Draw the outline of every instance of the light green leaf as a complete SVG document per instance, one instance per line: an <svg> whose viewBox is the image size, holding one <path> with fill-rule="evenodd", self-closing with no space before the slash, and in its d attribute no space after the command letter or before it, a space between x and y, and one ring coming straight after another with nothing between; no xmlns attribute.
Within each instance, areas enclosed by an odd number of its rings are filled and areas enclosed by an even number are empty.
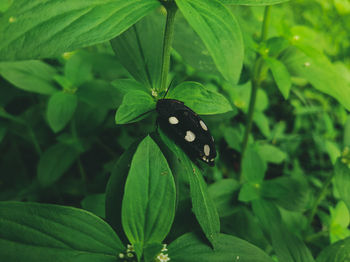
<svg viewBox="0 0 350 262"><path fill-rule="evenodd" d="M334 169L335 175L334 180L335 186L339 192L340 198L344 201L350 211L350 189L349 191L350 185L350 169L347 165L343 163L342 163L339 158L335 165L335 171Z"/></svg>
<svg viewBox="0 0 350 262"><path fill-rule="evenodd" d="M220 0L222 3L232 5L249 5L258 6L271 5L278 4L290 1L291 0Z"/></svg>
<svg viewBox="0 0 350 262"><path fill-rule="evenodd" d="M0 202L0 256L2 260L9 262L32 262L43 261L92 262L112 262L116 261L116 255L124 249L123 245L111 227L101 219L86 211L79 209L54 205L32 203L10 202Z"/></svg>
<svg viewBox="0 0 350 262"><path fill-rule="evenodd" d="M159 6L158 0L97 0L64 0L60 1L48 0L26 1L28 0L16 0L0 19L0 59L5 60L24 59L54 57L66 51L71 51L80 48L104 42L109 40L123 32L152 10Z"/></svg>
<svg viewBox="0 0 350 262"><path fill-rule="evenodd" d="M47 119L50 126L54 132L58 132L62 130L72 118L76 109L77 105L77 99L76 95L63 92L58 92L51 96L48 103L47 112Z"/></svg>
<svg viewBox="0 0 350 262"><path fill-rule="evenodd" d="M69 168L73 164L77 157L78 157L79 153L75 147L60 143L59 143L52 146L44 152L40 158L37 171L37 176L39 181L42 186L46 187L51 185L59 179Z"/></svg>
<svg viewBox="0 0 350 262"><path fill-rule="evenodd" d="M15 0L4 0L0 2L0 13L3 12L5 12L10 6L13 2Z"/></svg>
<svg viewBox="0 0 350 262"><path fill-rule="evenodd" d="M342 262L349 261L350 257L350 237L347 238L339 241L325 248L319 255L316 260L318 262Z"/></svg>
<svg viewBox="0 0 350 262"><path fill-rule="evenodd" d="M330 239L331 243L334 243L345 238L350 236L350 231L348 228L350 220L349 210L344 202L345 201L339 201L334 209L330 206L330 214L331 216L329 226L329 231Z"/></svg>
<svg viewBox="0 0 350 262"><path fill-rule="evenodd" d="M244 53L242 35L238 23L232 13L218 0L175 0L180 10L190 25L202 40L212 57L218 69L225 79L234 84L238 82L241 73L243 62L243 57Z"/></svg>
<svg viewBox="0 0 350 262"><path fill-rule="evenodd" d="M52 94L57 91L54 87L53 82L53 78L56 73L54 68L40 61L30 60L31 61L9 62L0 62L0 74L7 80L15 86L23 90L43 94Z"/></svg>
<svg viewBox="0 0 350 262"><path fill-rule="evenodd" d="M277 85L277 86L285 99L288 99L290 90L292 85L291 78L289 73L286 67L283 63L276 59L268 57L266 57L265 60L271 71L274 79Z"/></svg>
<svg viewBox="0 0 350 262"><path fill-rule="evenodd" d="M219 114L228 112L233 110L230 104L226 98L221 94L207 89L199 83L195 82L184 82L179 85L174 88L175 89L170 89L168 97L176 99L182 101L185 105L189 107L198 114L204 115Z"/></svg>
<svg viewBox="0 0 350 262"><path fill-rule="evenodd" d="M124 97L121 105L118 109L115 116L115 120L116 124L124 124L139 121L142 117L147 116L143 114L148 112L155 108L155 102L150 95L142 91L129 91Z"/></svg>
<svg viewBox="0 0 350 262"><path fill-rule="evenodd" d="M252 184L254 183L245 183L240 190L239 195L239 201L245 202L249 202L260 198L260 184L258 183Z"/></svg>
<svg viewBox="0 0 350 262"><path fill-rule="evenodd" d="M142 83L145 87L159 89L160 82L162 58L163 38L165 22L165 17L158 13L154 12L141 20L122 34L112 40L111 43L113 49L120 62L136 80Z"/></svg>
<svg viewBox="0 0 350 262"><path fill-rule="evenodd" d="M132 160L130 170L126 182L122 206L122 222L125 233L132 244L137 244L143 247L148 243L161 243L169 232L175 215L175 201L176 197L175 188L175 184L172 173L165 158L156 143L148 136L140 143Z"/></svg>
<svg viewBox="0 0 350 262"><path fill-rule="evenodd" d="M281 151L278 147L268 144L264 143L265 144L258 144L258 147L257 147L260 157L266 161L271 163L278 164L282 163L286 158L287 156L285 152Z"/></svg>
<svg viewBox="0 0 350 262"><path fill-rule="evenodd" d="M259 248L242 239L230 235L220 234L218 235L216 249L214 250L200 239L201 238L192 233L184 234L168 246L168 253L171 261L178 262L231 262L235 261L254 262L273 262L273 260L263 251Z"/></svg>

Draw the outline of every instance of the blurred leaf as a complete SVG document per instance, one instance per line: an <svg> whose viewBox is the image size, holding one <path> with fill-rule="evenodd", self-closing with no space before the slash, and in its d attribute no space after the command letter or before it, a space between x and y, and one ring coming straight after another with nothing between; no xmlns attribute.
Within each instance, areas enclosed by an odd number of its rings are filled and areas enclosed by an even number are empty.
<svg viewBox="0 0 350 262"><path fill-rule="evenodd" d="M190 191L193 211L195 215L197 220L201 227L205 235L210 242L215 248L216 244L216 238L220 231L220 222L218 213L216 209L213 201L208 192L208 189L199 168L193 164L186 154L171 140L160 130L161 137L165 144L169 146L174 153L181 161L188 178L190 186Z"/></svg>
<svg viewBox="0 0 350 262"><path fill-rule="evenodd" d="M0 60L9 60L54 57L66 51L71 51L80 48L104 42L111 39L124 31L152 10L159 6L159 2L155 0L130 0L126 2L123 0L102 0L98 1L92 0L73 0L54 1L38 0L34 2L25 0L16 0L0 19Z"/></svg>
<svg viewBox="0 0 350 262"><path fill-rule="evenodd" d="M271 37L273 38L269 38L266 42L266 47L268 51L268 55L271 57L276 57L289 46L289 44L288 40L282 37Z"/></svg>
<svg viewBox="0 0 350 262"><path fill-rule="evenodd" d="M251 5L255 6L264 5L269 5L278 4L290 1L291 0L220 0L222 3L232 5Z"/></svg>
<svg viewBox="0 0 350 262"><path fill-rule="evenodd" d="M270 128L269 119L263 112L259 111L255 111L254 116L254 122L257 126L262 134L267 138L268 138L271 136L271 132Z"/></svg>
<svg viewBox="0 0 350 262"><path fill-rule="evenodd" d="M175 0L180 10L190 25L202 40L212 57L218 69L226 80L230 81L232 83L237 83L239 79L243 63L243 42L240 28L233 14L227 9L217 0Z"/></svg>
<svg viewBox="0 0 350 262"><path fill-rule="evenodd" d="M181 101L185 103L185 105L189 107L198 114L204 115L219 114L228 112L233 110L230 104L226 98L221 94L207 89L199 83L195 82L184 82L169 91L168 97L176 99Z"/></svg>
<svg viewBox="0 0 350 262"><path fill-rule="evenodd" d="M2 142L4 137L5 137L7 129L5 128L7 127L1 126L0 127L0 145L1 143Z"/></svg>
<svg viewBox="0 0 350 262"><path fill-rule="evenodd" d="M126 181L124 195L122 205L122 222L125 233L132 244L137 244L142 247L148 243L161 243L169 232L175 215L175 200L176 198L175 185L172 173L165 158L156 143L148 135L139 145L133 157L129 173Z"/></svg>
<svg viewBox="0 0 350 262"><path fill-rule="evenodd" d="M285 65L277 59L266 57L265 60L271 71L274 79L277 85L277 86L285 99L288 99L290 90L292 85L291 78L289 73Z"/></svg>
<svg viewBox="0 0 350 262"><path fill-rule="evenodd" d="M346 146L350 147L350 115L348 115L347 118L346 122L344 126L344 137L343 139L344 143L343 141L345 148Z"/></svg>
<svg viewBox="0 0 350 262"><path fill-rule="evenodd" d="M92 70L92 65L83 52L78 52L73 54L66 63L64 69L64 73L66 77L70 80L74 87L78 87L85 82L89 81L93 79Z"/></svg>
<svg viewBox="0 0 350 262"><path fill-rule="evenodd" d="M257 149L260 156L264 161L276 164L280 164L285 160L287 156L285 152L281 151L279 148L269 144L263 143L265 144L258 144L258 145Z"/></svg>
<svg viewBox="0 0 350 262"><path fill-rule="evenodd" d="M144 92L140 91L129 91L124 97L122 103L118 109L115 116L115 120L116 124L123 124L135 122L139 120L146 115L141 115L148 112L155 108L155 102L150 95Z"/></svg>
<svg viewBox="0 0 350 262"><path fill-rule="evenodd" d="M248 146L248 147L244 155L242 163L242 172L245 182L259 183L263 181L267 167L266 163L260 156L256 150L254 146Z"/></svg>
<svg viewBox="0 0 350 262"><path fill-rule="evenodd" d="M238 129L235 129L231 127L226 127L224 131L224 136L225 140L229 146L231 148L236 150L240 152L241 150L241 146L242 136Z"/></svg>
<svg viewBox="0 0 350 262"><path fill-rule="evenodd" d="M191 232L180 237L170 244L168 248L171 261L178 262L230 262L234 261L257 262L273 262L273 260L262 250L246 241L230 235L220 234L218 235L216 248L214 250L203 242L204 241Z"/></svg>
<svg viewBox="0 0 350 262"><path fill-rule="evenodd" d="M81 202L81 204L82 208L93 213L98 216L102 218L105 218L105 194L103 193L101 194L92 194L85 197Z"/></svg>
<svg viewBox="0 0 350 262"><path fill-rule="evenodd" d="M341 154L340 149L339 149L337 144L336 143L332 141L326 140L324 143L325 149L329 156L332 163L333 164L335 164L337 160L337 159Z"/></svg>
<svg viewBox="0 0 350 262"><path fill-rule="evenodd" d="M142 91L148 94L149 94L148 90L139 82L136 81L132 79L118 79L116 80L115 80L111 83L120 93L125 94L132 91Z"/></svg>
<svg viewBox="0 0 350 262"><path fill-rule="evenodd" d="M116 254L124 249L123 245L111 227L101 219L86 211L70 207L33 203L9 202L0 202L0 257L7 262L21 262L54 261L81 262L81 261L98 262L113 262L116 258Z"/></svg>
<svg viewBox="0 0 350 262"><path fill-rule="evenodd" d="M51 185L57 181L70 167L75 161L79 155L79 153L74 147L61 143L59 143L52 146L45 151L41 156L38 164L37 175L39 181L42 186L46 187Z"/></svg>
<svg viewBox="0 0 350 262"><path fill-rule="evenodd" d="M335 174L334 181L335 186L339 193L341 199L344 201L348 208L349 211L350 209L350 189L349 191L350 185L350 168L339 160L338 158L338 160L335 165L335 171L334 169Z"/></svg>
<svg viewBox="0 0 350 262"><path fill-rule="evenodd" d="M331 243L334 243L345 238L350 236L350 231L348 228L350 222L350 218L349 211L347 207L343 201L339 201L334 210L331 206L330 209L330 213L331 217L330 224L330 237Z"/></svg>
<svg viewBox="0 0 350 262"><path fill-rule="evenodd" d="M153 88L158 89L160 85L162 58L163 37L165 24L165 17L158 13L153 12L144 18L119 36L111 40L111 44L118 59L134 78L148 88Z"/></svg>
<svg viewBox="0 0 350 262"><path fill-rule="evenodd" d="M40 61L30 60L31 61L11 62L0 62L0 74L2 76L16 87L26 91L49 95L54 93L57 91L54 86L53 82L53 78L57 71L52 67Z"/></svg>
<svg viewBox="0 0 350 262"><path fill-rule="evenodd" d="M257 184L249 183L245 183L240 190L238 200L244 202L249 202L260 198L260 184L256 183Z"/></svg>
<svg viewBox="0 0 350 262"><path fill-rule="evenodd" d="M62 130L68 123L72 118L76 109L77 105L77 99L76 95L63 92L58 92L51 96L48 103L47 112L47 119L50 126L54 132L58 132Z"/></svg>
<svg viewBox="0 0 350 262"><path fill-rule="evenodd" d="M5 12L12 4L14 0L4 0L0 2L0 13L3 12Z"/></svg>
<svg viewBox="0 0 350 262"><path fill-rule="evenodd" d="M350 237L347 238L339 241L327 247L323 250L321 252L317 258L316 262L345 262L349 260L350 256Z"/></svg>

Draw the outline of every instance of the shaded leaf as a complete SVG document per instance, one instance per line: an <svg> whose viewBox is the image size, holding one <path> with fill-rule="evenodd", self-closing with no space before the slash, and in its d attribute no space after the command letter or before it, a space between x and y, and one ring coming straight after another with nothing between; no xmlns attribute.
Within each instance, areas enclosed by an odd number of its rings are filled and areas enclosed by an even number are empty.
<svg viewBox="0 0 350 262"><path fill-rule="evenodd" d="M350 237L347 238L339 241L325 248L319 255L316 260L318 262L344 262L349 261L350 257Z"/></svg>

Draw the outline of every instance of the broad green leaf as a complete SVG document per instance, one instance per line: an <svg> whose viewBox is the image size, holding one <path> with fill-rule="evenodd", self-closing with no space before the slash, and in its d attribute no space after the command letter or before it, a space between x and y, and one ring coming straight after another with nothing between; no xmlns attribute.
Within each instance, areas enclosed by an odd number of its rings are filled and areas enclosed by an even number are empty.
<svg viewBox="0 0 350 262"><path fill-rule="evenodd" d="M312 86L320 91L333 97L339 101L344 107L350 110L350 84L346 80L343 75L340 74L335 66L321 53L314 49L308 48L303 48L302 46L298 46L302 51L292 48L288 49L288 50L283 57L283 62L287 67L291 75L294 76L301 77L309 81Z"/></svg>
<svg viewBox="0 0 350 262"><path fill-rule="evenodd" d="M2 76L16 87L26 91L49 95L52 94L58 90L54 88L53 78L56 73L54 68L40 61L30 60L31 61L9 62L0 62L0 75Z"/></svg>
<svg viewBox="0 0 350 262"><path fill-rule="evenodd" d="M198 114L204 115L219 114L228 112L233 110L230 104L226 98L221 94L207 89L199 83L195 82L184 82L179 85L174 88L175 89L170 89L168 97L176 99L182 101L185 105L189 107Z"/></svg>
<svg viewBox="0 0 350 262"><path fill-rule="evenodd" d="M137 81L141 82L145 87L159 89L160 82L162 58L163 38L165 22L165 17L160 14L154 12L141 20L122 34L110 41L116 55L121 63Z"/></svg>
<svg viewBox="0 0 350 262"><path fill-rule="evenodd" d="M82 208L93 213L98 216L102 218L105 218L105 194L103 193L101 194L92 194L85 197L81 202L81 204Z"/></svg>
<svg viewBox="0 0 350 262"><path fill-rule="evenodd" d="M42 186L46 187L51 185L55 182L67 171L77 158L79 153L75 147L60 143L59 143L52 146L43 153L40 158L37 171L37 176L39 181Z"/></svg>
<svg viewBox="0 0 350 262"><path fill-rule="evenodd" d="M126 181L124 195L122 203L122 222L125 233L132 244L136 244L142 247L148 243L161 243L169 232L175 215L175 202L176 198L175 185L172 173L165 158L157 145L148 135L139 145L132 159L130 170Z"/></svg>
<svg viewBox="0 0 350 262"><path fill-rule="evenodd" d="M280 164L285 160L287 156L285 152L281 151L279 148L269 144L264 144L266 143L262 144L258 144L257 150L261 158L267 162L268 162L276 164Z"/></svg>
<svg viewBox="0 0 350 262"><path fill-rule="evenodd" d="M266 57L265 60L271 71L274 79L277 85L277 86L285 99L288 99L290 90L292 85L291 78L289 73L286 67L283 63L276 59L268 57Z"/></svg>
<svg viewBox="0 0 350 262"><path fill-rule="evenodd" d="M101 219L94 215L84 210L68 207L53 205L33 203L9 202L0 202L0 256L2 260L9 262L26 262L51 261L84 262L82 261L97 262L115 262L117 254L124 249L123 245L111 227Z"/></svg>
<svg viewBox="0 0 350 262"><path fill-rule="evenodd" d="M125 94L131 91L142 91L148 94L149 92L149 90L139 82L138 82L133 79L118 79L116 80L115 80L111 83L120 93Z"/></svg>
<svg viewBox="0 0 350 262"><path fill-rule="evenodd" d="M350 237L347 238L339 241L325 248L319 255L316 260L318 262L345 262L349 261L350 257Z"/></svg>
<svg viewBox="0 0 350 262"><path fill-rule="evenodd" d="M89 81L93 79L92 70L92 63L87 58L84 54L84 52L78 52L72 55L66 63L64 68L64 72L65 76L69 79L73 86L74 87L78 87L85 82Z"/></svg>
<svg viewBox="0 0 350 262"><path fill-rule="evenodd" d="M330 217L331 215L329 226L329 231L330 239L331 243L334 243L345 238L350 236L350 231L348 228L350 221L350 217L349 210L344 202L345 201L342 201L338 202L334 209L330 206Z"/></svg>
<svg viewBox="0 0 350 262"><path fill-rule="evenodd" d="M243 62L243 57L244 53L242 36L239 25L231 12L218 0L175 0L180 10L190 25L202 40L212 57L219 71L223 76L227 80L234 84L238 82L241 73Z"/></svg>
<svg viewBox="0 0 350 262"><path fill-rule="evenodd" d="M263 181L267 167L266 162L261 158L259 154L256 150L254 146L249 146L246 151L243 158L242 165L242 173L246 182L257 183L259 183Z"/></svg>
<svg viewBox="0 0 350 262"><path fill-rule="evenodd" d="M256 6L267 5L271 5L278 4L290 1L291 0L220 0L222 3L232 5L251 5Z"/></svg>
<svg viewBox="0 0 350 262"><path fill-rule="evenodd" d="M185 153L171 140L160 130L161 138L167 146L171 149L181 162L184 168L184 172L185 172L189 181L191 198L193 211L195 215L197 220L201 227L207 238L214 247L216 246L216 238L220 231L220 223L219 216L214 203L208 192L208 188L198 167L194 165Z"/></svg>
<svg viewBox="0 0 350 262"><path fill-rule="evenodd" d="M257 200L252 202L253 211L258 218L260 222L263 226L264 230L269 233L272 241L272 245L279 261L288 262L313 262L314 260L310 252L305 243L301 241L298 237L291 232L289 232L285 225L282 222L281 217L279 211L275 205L267 201L263 200Z"/></svg>
<svg viewBox="0 0 350 262"><path fill-rule="evenodd" d="M189 233L180 237L168 246L168 251L170 261L179 262L231 262L235 261L254 262L273 262L273 260L263 251L259 248L242 239L230 235L220 234L218 235L216 249L214 250L193 233Z"/></svg>
<svg viewBox="0 0 350 262"><path fill-rule="evenodd" d="M335 186L339 193L341 199L344 201L350 211L350 189L349 191L350 185L350 169L347 165L343 163L342 163L339 158L335 165L335 171L334 169L335 174L334 181Z"/></svg>
<svg viewBox="0 0 350 262"><path fill-rule="evenodd" d="M123 32L152 10L159 6L159 2L156 0L83 0L61 0L63 1L45 0L30 1L24 0L16 0L2 17L0 17L0 59L5 60L24 59L54 57L59 55L64 52L104 42L109 40Z"/></svg>
<svg viewBox="0 0 350 262"><path fill-rule="evenodd" d="M150 95L142 91L132 91L127 93L124 97L121 105L118 109L115 116L115 120L116 124L123 124L135 122L139 120L146 115L144 114L148 112L155 108L155 102Z"/></svg>
<svg viewBox="0 0 350 262"><path fill-rule="evenodd" d="M77 97L76 95L63 92L58 92L51 96L48 103L47 112L47 119L50 126L54 132L58 132L62 130L66 126L73 116L77 106Z"/></svg>

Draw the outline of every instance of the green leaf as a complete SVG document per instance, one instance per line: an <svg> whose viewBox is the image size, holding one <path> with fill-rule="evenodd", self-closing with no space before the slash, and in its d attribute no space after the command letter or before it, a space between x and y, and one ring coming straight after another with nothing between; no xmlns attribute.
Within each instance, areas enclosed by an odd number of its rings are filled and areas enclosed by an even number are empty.
<svg viewBox="0 0 350 262"><path fill-rule="evenodd" d="M316 260L318 262L344 262L349 261L350 257L350 237L347 238L339 241L325 248L319 255Z"/></svg>
<svg viewBox="0 0 350 262"><path fill-rule="evenodd" d="M175 215L175 202L176 198L175 185L172 173L165 158L156 143L148 136L140 143L132 160L130 170L126 182L122 206L122 222L125 233L132 244L137 244L143 246L148 243L161 243L169 232Z"/></svg>
<svg viewBox="0 0 350 262"><path fill-rule="evenodd" d="M139 121L139 120L146 115L142 115L148 112L155 108L155 102L150 95L142 91L129 91L124 97L121 105L118 109L115 116L115 122L118 124L123 124L135 122Z"/></svg>
<svg viewBox="0 0 350 262"><path fill-rule="evenodd" d="M200 171L197 166L193 164L186 154L171 140L160 130L159 131L161 138L164 142L174 153L181 162L190 184L190 191L193 210L197 220L205 234L207 238L215 248L216 244L216 238L220 231L220 223L219 216L214 203L212 199L209 194L207 186Z"/></svg>
<svg viewBox="0 0 350 262"><path fill-rule="evenodd" d="M231 148L236 150L240 152L241 150L242 135L240 131L238 129L230 127L226 127L224 131L224 136L225 140L229 146Z"/></svg>
<svg viewBox="0 0 350 262"><path fill-rule="evenodd" d="M40 0L34 1L20 0L16 0L3 16L0 19L0 60L9 60L54 57L66 51L71 51L80 48L104 42L109 40L123 32L152 10L159 6L158 0L150 0L146 1L142 0L70 0L54 1Z"/></svg>
<svg viewBox="0 0 350 262"><path fill-rule="evenodd" d="M184 82L179 85L174 88L175 89L170 89L168 97L176 99L181 101L185 103L185 105L189 107L198 114L205 115L219 114L228 112L233 110L230 104L226 98L221 94L207 89L199 83L195 82Z"/></svg>
<svg viewBox="0 0 350 262"><path fill-rule="evenodd" d="M268 57L264 57L266 58L264 59L272 73L274 79L277 85L277 86L285 99L288 99L290 91L292 84L290 75L286 67L283 63L276 59Z"/></svg>
<svg viewBox="0 0 350 262"><path fill-rule="evenodd" d="M245 183L240 190L238 200L244 202L250 202L252 201L260 198L260 184L256 183Z"/></svg>
<svg viewBox="0 0 350 262"><path fill-rule="evenodd" d="M350 115L348 115L346 121L344 125L344 134L343 143L345 147L350 147Z"/></svg>
<svg viewBox="0 0 350 262"><path fill-rule="evenodd" d="M82 208L93 213L98 216L102 218L105 218L105 194L103 193L101 194L92 194L85 197L81 202L81 204Z"/></svg>
<svg viewBox="0 0 350 262"><path fill-rule="evenodd" d="M77 99L76 95L63 92L58 92L51 96L48 103L47 112L47 119L50 126L54 132L58 132L62 130L68 123L72 118L76 109L77 105Z"/></svg>
<svg viewBox="0 0 350 262"><path fill-rule="evenodd" d="M338 158L338 160L335 165L335 171L334 183L339 193L341 199L344 201L350 211L350 189L349 191L350 185L350 168L339 160Z"/></svg>
<svg viewBox="0 0 350 262"><path fill-rule="evenodd" d="M64 69L64 73L66 77L70 80L74 87L78 87L85 82L89 81L93 79L92 70L92 65L91 61L89 61L88 57L84 55L84 52L78 52L72 55L66 63Z"/></svg>
<svg viewBox="0 0 350 262"><path fill-rule="evenodd" d="M243 158L242 165L242 173L246 182L259 183L263 181L267 167L266 163L260 156L256 150L254 146L249 146L246 151Z"/></svg>
<svg viewBox="0 0 350 262"><path fill-rule="evenodd" d="M133 79L119 79L115 80L111 83L120 93L125 94L132 91L142 91L148 94L149 94L149 90L146 89L145 86L138 82Z"/></svg>
<svg viewBox="0 0 350 262"><path fill-rule="evenodd" d="M40 158L37 171L37 176L39 181L42 186L46 187L51 185L55 182L65 173L78 157L79 153L75 147L60 143L59 143L52 146L43 153Z"/></svg>
<svg viewBox="0 0 350 262"><path fill-rule="evenodd" d="M53 205L33 203L9 202L0 202L0 256L3 261L11 262L63 261L72 262L80 262L84 261L95 262L112 262L116 261L116 255L125 248L111 227L101 219L90 213L76 208Z"/></svg>
<svg viewBox="0 0 350 262"><path fill-rule="evenodd" d="M258 6L271 5L278 4L290 1L291 0L220 0L222 3L230 5L249 5Z"/></svg>
<svg viewBox="0 0 350 262"><path fill-rule="evenodd" d="M193 233L189 233L180 237L168 246L168 251L170 261L179 262L230 262L234 261L255 262L273 262L273 260L263 251L259 248L242 239L230 235L220 234L218 235L216 249L214 250L209 246L204 243L202 239L201 239Z"/></svg>
<svg viewBox="0 0 350 262"><path fill-rule="evenodd" d="M232 13L218 0L175 0L180 10L190 25L202 40L212 57L218 69L225 79L234 84L238 82L241 73L243 62L243 57L244 53L242 35L238 23Z"/></svg>
<svg viewBox="0 0 350 262"><path fill-rule="evenodd" d="M14 0L4 0L0 2L0 13L3 12L4 12L10 7Z"/></svg>
<svg viewBox="0 0 350 262"><path fill-rule="evenodd" d="M344 202L345 201L339 201L334 209L330 206L330 214L331 216L329 226L329 231L330 239L331 243L334 243L345 238L350 236L350 231L348 228L350 221L350 217L349 210Z"/></svg>
<svg viewBox="0 0 350 262"><path fill-rule="evenodd" d="M145 87L159 89L161 72L162 58L163 38L165 22L165 17L159 14L154 12L141 20L122 34L112 40L111 43L113 49L120 62L136 80L142 83Z"/></svg>
<svg viewBox="0 0 350 262"><path fill-rule="evenodd" d="M54 68L40 61L30 60L31 61L9 62L0 62L0 74L8 81L18 88L26 91L33 92L41 94L52 94L57 91L53 84L53 78L56 73Z"/></svg>
<svg viewBox="0 0 350 262"><path fill-rule="evenodd" d="M280 164L285 160L287 156L285 152L281 151L279 148L269 144L264 144L266 143L262 144L258 144L258 148L257 149L260 156L264 161L276 164Z"/></svg>

